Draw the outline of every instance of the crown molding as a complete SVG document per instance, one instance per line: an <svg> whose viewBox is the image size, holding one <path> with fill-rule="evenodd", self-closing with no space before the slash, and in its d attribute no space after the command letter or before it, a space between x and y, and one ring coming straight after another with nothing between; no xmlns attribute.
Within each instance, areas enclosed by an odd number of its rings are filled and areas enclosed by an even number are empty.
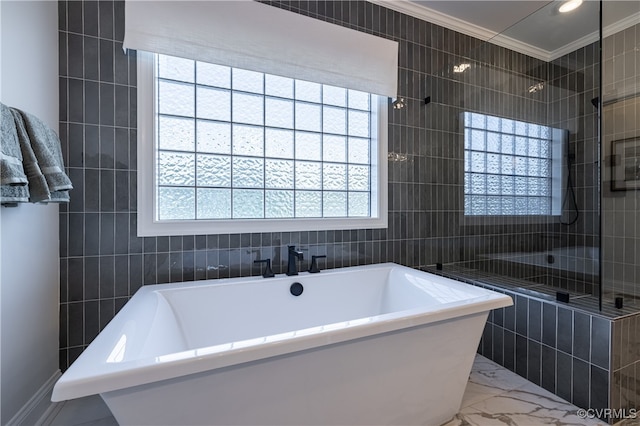
<svg viewBox="0 0 640 426"><path fill-rule="evenodd" d="M545 50L468 22L415 3L409 0L368 0L369 2L436 24L499 46L507 48L544 61L548 62L563 56L598 40L600 32L596 31L553 51ZM640 23L640 11L613 24L603 28L603 36L606 37Z"/></svg>
<svg viewBox="0 0 640 426"><path fill-rule="evenodd" d="M482 27L440 12L425 6L419 5L409 0L368 0L369 2L436 24L479 39L483 41L489 42L545 61L549 61L551 55L548 51L500 34Z"/></svg>

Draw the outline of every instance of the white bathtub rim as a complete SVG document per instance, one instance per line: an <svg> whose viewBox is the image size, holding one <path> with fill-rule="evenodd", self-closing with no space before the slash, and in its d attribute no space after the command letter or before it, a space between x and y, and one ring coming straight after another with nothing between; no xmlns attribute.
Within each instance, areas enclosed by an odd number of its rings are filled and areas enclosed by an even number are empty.
<svg viewBox="0 0 640 426"><path fill-rule="evenodd" d="M498 308L512 305L513 301L509 296L491 291L481 296L440 305L439 309L427 308L418 308L351 320L347 322L363 322L356 325L340 323L323 325L327 330L309 331L317 328L297 330L294 332L303 334L308 331L307 335L286 337L269 343L261 342L239 348L216 352L215 348L221 345L193 349L155 357L151 357L116 363L106 363L87 365L86 359L92 358L92 352L103 348L88 347L84 359L80 359L70 367L56 385L52 397L54 402L107 392L250 362L296 352L400 330L476 314ZM145 292L176 288L181 289L205 284L207 282L170 284L142 287L134 297L122 310L135 308L134 298L140 299ZM381 268L397 267L406 268L393 263L379 264ZM230 279L213 285L236 285ZM112 322L103 331L119 325ZM361 267L345 268L345 273ZM258 281L263 279L254 277L246 281ZM246 341L232 342L236 344ZM266 339L277 335L261 338Z"/></svg>

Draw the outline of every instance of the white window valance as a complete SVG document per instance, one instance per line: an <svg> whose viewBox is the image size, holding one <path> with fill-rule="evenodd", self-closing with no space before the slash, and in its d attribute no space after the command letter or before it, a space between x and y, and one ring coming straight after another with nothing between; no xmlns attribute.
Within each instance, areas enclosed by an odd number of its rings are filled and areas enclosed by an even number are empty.
<svg viewBox="0 0 640 426"><path fill-rule="evenodd" d="M393 41L252 1L151 1L129 0L125 4L125 30L124 47L192 59L357 90L390 97L397 97L398 42Z"/></svg>

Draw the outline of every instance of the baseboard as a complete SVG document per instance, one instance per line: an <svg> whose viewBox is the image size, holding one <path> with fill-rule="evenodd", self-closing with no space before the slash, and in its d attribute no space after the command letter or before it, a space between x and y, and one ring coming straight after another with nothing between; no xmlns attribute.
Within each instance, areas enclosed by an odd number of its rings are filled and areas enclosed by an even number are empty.
<svg viewBox="0 0 640 426"><path fill-rule="evenodd" d="M56 413L58 404L51 402L51 396L54 385L61 376L60 370L57 370L41 387L13 417L7 424L9 426L45 425L53 418L52 413Z"/></svg>

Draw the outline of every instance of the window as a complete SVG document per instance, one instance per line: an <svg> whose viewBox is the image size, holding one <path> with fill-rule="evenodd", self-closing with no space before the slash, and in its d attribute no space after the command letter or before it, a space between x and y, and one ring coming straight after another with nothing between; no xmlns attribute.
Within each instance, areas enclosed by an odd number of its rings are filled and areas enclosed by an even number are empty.
<svg viewBox="0 0 640 426"><path fill-rule="evenodd" d="M465 174L464 186L465 190L464 210L466 216L544 216L559 215L561 210L562 154L562 139L559 131L546 126L476 113L464 112Z"/></svg>
<svg viewBox="0 0 640 426"><path fill-rule="evenodd" d="M143 54L139 59L139 203L139 235L159 235L367 228L386 226L386 162L382 160L386 154L386 99L368 93L164 55Z"/></svg>

